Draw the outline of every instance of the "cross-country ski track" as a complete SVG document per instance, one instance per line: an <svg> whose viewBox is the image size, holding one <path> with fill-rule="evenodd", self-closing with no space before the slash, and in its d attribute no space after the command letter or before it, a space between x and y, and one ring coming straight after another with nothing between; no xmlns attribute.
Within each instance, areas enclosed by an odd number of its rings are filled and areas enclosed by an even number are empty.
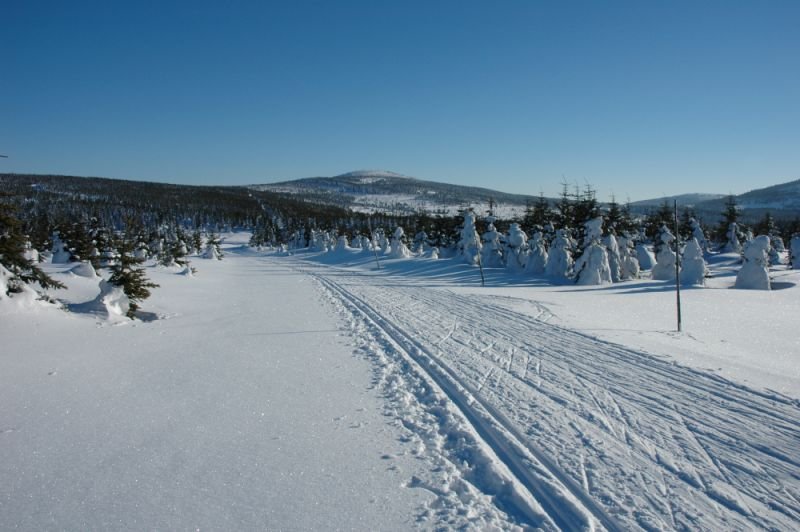
<svg viewBox="0 0 800 532"><path fill-rule="evenodd" d="M362 344L380 352L385 365L389 359L422 379L449 403L449 415L439 418L441 436L446 439L454 416L469 428L506 488L473 476L471 483L487 494L520 525L546 528L583 529L794 529L800 519L800 460L794 454L800 446L800 405L792 398L751 389L712 374L600 340L547 322L547 309L541 309L538 318L512 310L496 295L457 294L445 286L431 287L424 277L336 267L288 257L282 259L319 280ZM453 463L466 459L462 451L444 448Z"/></svg>

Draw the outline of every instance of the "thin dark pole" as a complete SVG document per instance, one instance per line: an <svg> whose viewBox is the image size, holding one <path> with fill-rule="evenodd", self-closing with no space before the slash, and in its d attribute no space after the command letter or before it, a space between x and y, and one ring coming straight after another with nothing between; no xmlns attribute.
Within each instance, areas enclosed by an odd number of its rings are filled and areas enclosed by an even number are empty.
<svg viewBox="0 0 800 532"><path fill-rule="evenodd" d="M485 285L485 280L481 257L480 250L478 250L477 253L478 264L480 272L481 280L481 286L484 287Z"/></svg>
<svg viewBox="0 0 800 532"><path fill-rule="evenodd" d="M681 298L680 289L680 264L681 260L680 249L680 238L677 205L677 199L674 202L674 217L675 231L676 253L675 269L676 279L676 294L677 316L677 331L682 332Z"/></svg>

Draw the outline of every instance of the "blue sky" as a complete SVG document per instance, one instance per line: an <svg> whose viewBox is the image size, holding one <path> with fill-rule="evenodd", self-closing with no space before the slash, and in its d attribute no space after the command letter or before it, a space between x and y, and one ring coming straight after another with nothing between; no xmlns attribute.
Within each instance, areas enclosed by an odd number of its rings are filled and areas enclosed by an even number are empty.
<svg viewBox="0 0 800 532"><path fill-rule="evenodd" d="M800 178L800 1L757 1L628 2L450 1L120 2L30 2L5 3L0 34L0 149L0 171L74 174L198 184L245 184L341 173L362 168L386 169L425 179L489 187L510 192L557 195L561 181L594 185L600 198L635 199L687 192L735 193Z"/></svg>

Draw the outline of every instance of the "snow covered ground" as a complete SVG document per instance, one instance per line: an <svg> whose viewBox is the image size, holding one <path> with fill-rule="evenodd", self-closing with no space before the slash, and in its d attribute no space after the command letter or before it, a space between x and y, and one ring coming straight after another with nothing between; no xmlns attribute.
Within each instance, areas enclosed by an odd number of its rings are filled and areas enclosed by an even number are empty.
<svg viewBox="0 0 800 532"><path fill-rule="evenodd" d="M670 285L644 280L603 287L554 286L538 279L487 269L487 287L480 287L478 270L453 260L389 259L358 251L284 255L241 248L242 235L230 235L224 261L193 260L199 273L192 279L154 267L147 271L161 286L142 306L160 319L111 325L97 316L36 307L24 310L0 304L0 334L4 340L0 364L0 528L384 528L434 527L579 529L796 529L800 521L800 346L792 327L800 310L800 273L774 271L775 291L732 290L732 257L717 256L709 288L682 291L684 332L675 332L674 294ZM63 273L76 303L93 298L92 282Z"/></svg>

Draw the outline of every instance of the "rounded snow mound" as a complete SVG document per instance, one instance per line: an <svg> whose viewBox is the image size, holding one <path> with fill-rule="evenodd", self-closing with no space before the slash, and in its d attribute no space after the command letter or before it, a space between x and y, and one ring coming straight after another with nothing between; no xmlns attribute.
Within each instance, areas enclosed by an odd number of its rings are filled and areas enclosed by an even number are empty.
<svg viewBox="0 0 800 532"><path fill-rule="evenodd" d="M93 278L97 276L97 274L94 268L90 262L80 262L74 267L69 271L75 275L80 277L89 278Z"/></svg>
<svg viewBox="0 0 800 532"><path fill-rule="evenodd" d="M116 321L127 317L130 306L130 302L128 297L120 287L103 280L100 283L100 293L96 300L100 302L102 306L107 312L109 320Z"/></svg>

